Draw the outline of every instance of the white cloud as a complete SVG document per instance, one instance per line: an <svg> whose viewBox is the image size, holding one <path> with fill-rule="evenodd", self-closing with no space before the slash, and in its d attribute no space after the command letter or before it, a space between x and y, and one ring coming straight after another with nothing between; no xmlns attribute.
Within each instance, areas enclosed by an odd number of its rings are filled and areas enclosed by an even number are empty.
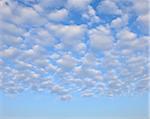
<svg viewBox="0 0 150 119"><path fill-rule="evenodd" d="M22 38L21 37L17 37L9 34L4 33L4 34L0 36L0 40L1 48L4 47L8 46L6 45L11 46L15 46L21 44L22 40Z"/></svg>
<svg viewBox="0 0 150 119"><path fill-rule="evenodd" d="M79 44L82 43L82 42L85 38L86 29L87 30L85 25L66 25L54 24L50 24L49 23L48 28L53 34L54 35L61 40L61 44L57 47L62 48L69 48L71 50L76 50Z"/></svg>
<svg viewBox="0 0 150 119"><path fill-rule="evenodd" d="M2 12L1 16L0 17L0 18L4 20L8 19L9 21L11 18L11 22L17 25L24 25L37 26L45 24L47 21L46 19L42 17L32 8L28 7L24 7L15 2L9 1L9 3L8 1L9 5L5 5L5 2L2 3L2 7L4 8L1 12L0 10L0 14Z"/></svg>
<svg viewBox="0 0 150 119"><path fill-rule="evenodd" d="M90 6L88 6L88 8L82 16L83 18L89 21L89 23L87 24L91 25L91 24L100 22L100 18L96 15L96 11Z"/></svg>
<svg viewBox="0 0 150 119"><path fill-rule="evenodd" d="M118 30L123 27L127 25L128 23L128 15L123 15L122 17L118 17L111 22L111 27L117 29Z"/></svg>
<svg viewBox="0 0 150 119"><path fill-rule="evenodd" d="M142 23L145 27L147 26L148 27L149 26L150 16L149 14L144 14L146 15L139 16L137 20L138 21Z"/></svg>
<svg viewBox="0 0 150 119"><path fill-rule="evenodd" d="M97 8L98 12L102 14L115 15L121 15L122 13L121 9L119 8L115 2L108 0L103 0L105 1L101 1L98 6Z"/></svg>
<svg viewBox="0 0 150 119"><path fill-rule="evenodd" d="M61 100L70 100L74 94L79 94L85 97L104 95L109 96L132 94L147 91L149 87L147 84L148 80L148 55L149 41L150 37L142 32L148 26L149 16L147 13L147 8L138 5L142 4L141 0L138 2L132 2L131 6L128 5L129 11L125 9L119 4L120 0L115 0L111 1L107 0L100 2L97 9L91 5L90 7L91 0L69 0L65 5L65 0L46 0L38 2L27 0L24 5L22 3L8 0L6 5L5 0L1 0L0 3L1 10L0 11L0 84L0 90L6 93L13 94L17 94L24 91L33 90L39 92L48 92L58 96ZM101 21L97 14L99 12L108 15L120 15L111 21L111 23L106 24L105 21ZM135 15L139 15L137 19L131 23L130 20L132 16L131 11L137 10ZM131 27L135 23L140 26L142 31L133 31ZM75 12L80 13L81 18L70 18ZM143 6L145 6L147 0L144 0ZM76 21L72 24L69 20L73 20ZM30 4L27 7L25 4ZM76 20L80 19L77 23Z"/></svg>
<svg viewBox="0 0 150 119"><path fill-rule="evenodd" d="M68 11L65 9L59 9L61 10L51 11L53 12L49 13L48 18L53 21L64 21L68 16Z"/></svg>
<svg viewBox="0 0 150 119"><path fill-rule="evenodd" d="M1 33L4 34L6 33L14 36L19 36L25 32L24 30L11 23L2 21L0 22L1 28ZM12 31L12 29L13 29L13 30Z"/></svg>
<svg viewBox="0 0 150 119"><path fill-rule="evenodd" d="M150 17L149 13L141 15L140 15L137 19L136 23L137 27L140 31L140 32L144 33L149 34L149 29Z"/></svg>
<svg viewBox="0 0 150 119"><path fill-rule="evenodd" d="M41 59L44 55L44 48L38 45L34 45L31 49L27 49L23 51L22 57L25 59L27 58L31 60L32 60L39 57L39 55Z"/></svg>
<svg viewBox="0 0 150 119"><path fill-rule="evenodd" d="M86 29L84 28L87 28L83 25L68 25L54 24L49 24L48 27L48 29L54 33L54 35L58 36L57 35L60 37L63 37L64 41L62 41L68 43L68 42L64 40L70 40L74 42L75 40L72 39L81 40L82 40L83 37L81 36L83 36ZM71 32L68 32L69 31Z"/></svg>
<svg viewBox="0 0 150 119"><path fill-rule="evenodd" d="M124 29L122 29L119 33L118 31L117 36L118 40L129 41L135 40L136 38L136 34L132 32L127 28Z"/></svg>
<svg viewBox="0 0 150 119"><path fill-rule="evenodd" d="M31 8L19 8L17 9L16 10L16 11L20 11L18 14L16 21L17 23L21 24L25 24L33 26L37 26L45 24L47 21L46 19L42 17L35 11Z"/></svg>
<svg viewBox="0 0 150 119"><path fill-rule="evenodd" d="M81 94L83 97L90 97L95 95L93 93L89 91L88 93L88 91Z"/></svg>
<svg viewBox="0 0 150 119"><path fill-rule="evenodd" d="M89 4L90 4L92 0L67 0L67 7L69 7L71 9L82 10L86 9Z"/></svg>
<svg viewBox="0 0 150 119"><path fill-rule="evenodd" d="M70 100L72 97L69 95L64 95L60 97L60 99L66 101L66 100Z"/></svg>
<svg viewBox="0 0 150 119"><path fill-rule="evenodd" d="M97 49L104 50L108 50L112 48L113 44L113 38L111 34L111 33L108 28L103 26L100 26L95 29L90 30L90 34L89 32L90 38L90 43L92 48Z"/></svg>
<svg viewBox="0 0 150 119"><path fill-rule="evenodd" d="M85 54L85 53L87 49L87 48L86 44L81 42L82 43L80 43L75 47L76 49L74 50L78 52L78 54Z"/></svg>
<svg viewBox="0 0 150 119"><path fill-rule="evenodd" d="M24 35L25 39L26 37L26 42L29 38L29 43L31 39L33 43L34 42L35 43L36 41L36 44L43 46L52 46L54 43L54 39L52 35L51 35L47 29L41 28L35 28L37 29L34 28L29 32Z"/></svg>
<svg viewBox="0 0 150 119"><path fill-rule="evenodd" d="M61 65L62 65L62 67L68 68L72 68L77 64L77 60L74 58L69 54L63 54L65 55L56 62Z"/></svg>
<svg viewBox="0 0 150 119"><path fill-rule="evenodd" d="M0 55L1 57L10 58L15 58L19 52L18 49L14 48L15 47L12 47L8 48L2 51L0 51Z"/></svg>
<svg viewBox="0 0 150 119"><path fill-rule="evenodd" d="M135 12L139 15L149 13L149 0L138 0L138 3L137 1L133 1L133 8L134 12Z"/></svg>

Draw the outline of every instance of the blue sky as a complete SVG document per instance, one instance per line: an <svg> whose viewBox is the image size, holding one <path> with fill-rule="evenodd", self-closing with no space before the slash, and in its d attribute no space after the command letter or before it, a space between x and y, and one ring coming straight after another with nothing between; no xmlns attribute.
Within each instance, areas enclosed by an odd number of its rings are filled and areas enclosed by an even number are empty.
<svg viewBox="0 0 150 119"><path fill-rule="evenodd" d="M54 99L54 97L47 94L40 94L25 93L20 96L14 97L2 97L2 94L0 99L1 101L0 106L1 104L1 118L8 119L23 119L27 118L32 119L52 119L50 118L57 119L100 119L98 118L105 119L148 119L148 97L147 95L139 96L114 97L110 97L88 98L83 98L79 97L66 102Z"/></svg>
<svg viewBox="0 0 150 119"><path fill-rule="evenodd" d="M149 79L148 75L149 71L149 34L149 0L1 0L0 3L0 86L0 118L5 119L23 119L27 117L30 119L113 119L148 119L148 105Z"/></svg>

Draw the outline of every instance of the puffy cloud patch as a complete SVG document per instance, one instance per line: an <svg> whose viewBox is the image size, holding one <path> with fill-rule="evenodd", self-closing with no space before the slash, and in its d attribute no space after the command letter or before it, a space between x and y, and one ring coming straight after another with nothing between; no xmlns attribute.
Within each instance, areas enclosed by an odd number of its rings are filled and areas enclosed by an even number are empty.
<svg viewBox="0 0 150 119"><path fill-rule="evenodd" d="M56 11L51 12L48 16L49 19L53 21L61 21L65 20L68 16L68 11L65 9L61 9Z"/></svg>
<svg viewBox="0 0 150 119"><path fill-rule="evenodd" d="M96 15L96 11L90 6L88 6L87 12L86 12L81 16L85 19L88 20L88 25L91 25L95 23L99 23L100 22L100 18Z"/></svg>
<svg viewBox="0 0 150 119"><path fill-rule="evenodd" d="M90 3L93 1L91 0L81 0L83 1L79 0L67 0L67 7L69 7L71 9L81 10L85 10Z"/></svg>
<svg viewBox="0 0 150 119"><path fill-rule="evenodd" d="M149 6L148 8L149 0L139 0L138 2L134 1L133 2L133 9L136 13L142 15L140 14L145 14L149 12Z"/></svg>
<svg viewBox="0 0 150 119"><path fill-rule="evenodd" d="M61 40L61 43L55 46L58 46L58 48L63 49L67 48L66 49L70 48L68 49L72 50L71 49L74 51L78 50L79 45L81 45L85 39L86 30L87 30L85 25L69 25L53 24L48 24L47 26L48 28L54 35L60 42Z"/></svg>
<svg viewBox="0 0 150 119"><path fill-rule="evenodd" d="M147 14L141 15L137 18L137 20L136 24L138 28L140 31L141 32L147 34L149 34L149 30L150 16L148 12Z"/></svg>
<svg viewBox="0 0 150 119"><path fill-rule="evenodd" d="M121 15L122 13L121 9L117 6L116 2L109 0L104 0L100 2L97 8L99 13L101 14L112 15Z"/></svg>
<svg viewBox="0 0 150 119"><path fill-rule="evenodd" d="M116 19L112 20L111 25L111 27L115 29L116 30L120 30L120 28L122 28L126 26L127 24L128 26L128 15L124 15L121 17L117 17Z"/></svg>
<svg viewBox="0 0 150 119"><path fill-rule="evenodd" d="M0 11L0 91L11 94L18 94L25 91L47 92L58 96L62 100L70 100L75 94L79 94L84 97L94 97L102 95L106 96L129 95L148 92L149 88L148 80L149 81L148 71L149 67L149 61L148 57L149 53L149 43L150 37L142 32L147 30L149 16L147 13L147 7L139 6L139 2L134 1L128 6L129 10L124 9L122 5L124 2L117 0L109 1L111 0L100 1L97 8L90 4L94 1L88 0L68 0L66 5L64 0L60 1L50 0L39 1L29 0L18 1L6 0L1 0L0 3L1 10ZM101 13L108 16L114 15L118 17L110 20L110 23L106 22L104 18L102 21L97 14ZM133 31L131 25L135 23L142 26L142 31ZM131 22L132 15L131 12L132 10L137 10L138 18ZM81 17L74 18L69 16L74 14L72 10L81 14ZM146 0L142 4L146 4Z"/></svg>
<svg viewBox="0 0 150 119"><path fill-rule="evenodd" d="M100 26L95 29L93 29L89 32L90 36L91 47L95 49L102 50L108 50L112 48L113 44L113 38L109 29L109 28L102 26Z"/></svg>
<svg viewBox="0 0 150 119"><path fill-rule="evenodd" d="M63 66L61 67L70 68L68 69L75 67L76 63L77 65L77 60L70 55L68 54L63 54L65 55L61 57L63 58L61 58L56 62L61 65Z"/></svg>

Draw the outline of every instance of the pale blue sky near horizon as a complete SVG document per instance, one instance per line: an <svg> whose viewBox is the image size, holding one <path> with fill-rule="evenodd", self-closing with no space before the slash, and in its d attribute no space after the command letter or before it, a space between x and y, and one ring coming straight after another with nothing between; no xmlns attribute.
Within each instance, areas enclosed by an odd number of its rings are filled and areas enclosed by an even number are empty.
<svg viewBox="0 0 150 119"><path fill-rule="evenodd" d="M31 119L148 119L148 114L149 99L147 94L139 96L126 96L110 97L106 97L102 96L97 98L92 98L74 97L74 99L65 102L58 99L57 100L55 96L50 96L49 94L25 93L27 94L22 94L18 96L5 96L4 94L0 94L0 118L5 119L26 119L24 118Z"/></svg>

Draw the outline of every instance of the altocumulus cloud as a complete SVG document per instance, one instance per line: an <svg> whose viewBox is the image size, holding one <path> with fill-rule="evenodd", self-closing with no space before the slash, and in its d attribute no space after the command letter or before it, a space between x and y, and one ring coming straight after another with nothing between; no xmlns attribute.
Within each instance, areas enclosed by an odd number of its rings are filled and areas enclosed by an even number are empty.
<svg viewBox="0 0 150 119"><path fill-rule="evenodd" d="M0 81L0 91L9 94L17 94L26 91L48 92L48 93L57 95L63 100L68 100L72 98L74 94L79 94L84 97L88 97L92 96L97 97L101 95L109 96L137 94L147 92L149 88L149 82L148 71L149 65L148 56L149 52L148 48L150 38L148 35L148 21L149 23L148 4L149 0L129 1L131 0L110 0L100 1L97 5L93 5L94 0L0 0ZM134 20L131 18L137 18Z"/></svg>

